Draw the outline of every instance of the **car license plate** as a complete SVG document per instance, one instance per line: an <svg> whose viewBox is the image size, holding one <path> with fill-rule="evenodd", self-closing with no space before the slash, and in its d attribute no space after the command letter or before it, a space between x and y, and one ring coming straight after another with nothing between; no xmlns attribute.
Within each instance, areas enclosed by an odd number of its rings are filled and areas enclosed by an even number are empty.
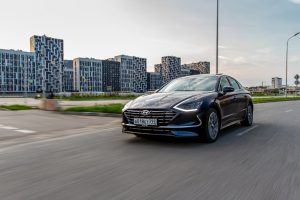
<svg viewBox="0 0 300 200"><path fill-rule="evenodd" d="M157 119L153 119L141 118L134 118L134 123L135 125L148 126L157 126Z"/></svg>

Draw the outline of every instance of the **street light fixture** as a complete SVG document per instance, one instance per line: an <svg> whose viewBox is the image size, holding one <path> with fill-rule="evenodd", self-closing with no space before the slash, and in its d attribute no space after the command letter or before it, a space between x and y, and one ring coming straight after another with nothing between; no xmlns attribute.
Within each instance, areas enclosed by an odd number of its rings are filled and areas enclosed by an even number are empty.
<svg viewBox="0 0 300 200"><path fill-rule="evenodd" d="M289 41L293 38L300 34L300 32L297 33L290 37L287 41L286 56L286 82L285 95L287 99L288 82L288 60L289 46Z"/></svg>

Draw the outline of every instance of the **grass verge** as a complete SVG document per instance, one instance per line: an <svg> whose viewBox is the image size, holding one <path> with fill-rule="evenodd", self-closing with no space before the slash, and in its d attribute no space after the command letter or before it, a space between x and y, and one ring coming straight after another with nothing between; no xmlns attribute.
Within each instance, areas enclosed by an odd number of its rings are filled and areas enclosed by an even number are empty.
<svg viewBox="0 0 300 200"><path fill-rule="evenodd" d="M90 112L109 113L114 113L118 114L122 113L122 108L125 106L122 104L111 104L107 105L102 105L88 106L74 107L63 109L62 112ZM300 97L292 97L286 98L284 97L280 98L275 98L269 97L267 98L253 98L253 102L254 104L263 103L274 102L287 101L291 101L300 100Z"/></svg>
<svg viewBox="0 0 300 200"><path fill-rule="evenodd" d="M0 105L0 110L1 108L4 109L15 111L24 110L29 110L34 109L30 106L24 105Z"/></svg>
<svg viewBox="0 0 300 200"><path fill-rule="evenodd" d="M124 106L123 104L110 104L108 105L100 105L90 106L74 107L68 108L61 110L64 112L93 112L110 113L114 113L118 114L122 113L122 110Z"/></svg>
<svg viewBox="0 0 300 200"><path fill-rule="evenodd" d="M71 95L73 96L66 97L62 97L63 100L77 101L81 101L98 100L132 100L138 97L139 96L133 95L123 95L125 96L117 95L101 95L91 96L87 96ZM55 97L58 99L61 97Z"/></svg>
<svg viewBox="0 0 300 200"><path fill-rule="evenodd" d="M253 102L254 104L263 103L275 102L290 101L300 100L300 97L287 97L289 98L281 97L269 97L263 98L264 97L260 98L253 98Z"/></svg>

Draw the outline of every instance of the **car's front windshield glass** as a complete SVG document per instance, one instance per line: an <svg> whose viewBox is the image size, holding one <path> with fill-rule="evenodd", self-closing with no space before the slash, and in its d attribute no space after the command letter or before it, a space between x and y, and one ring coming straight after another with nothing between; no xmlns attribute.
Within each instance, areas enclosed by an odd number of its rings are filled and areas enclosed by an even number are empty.
<svg viewBox="0 0 300 200"><path fill-rule="evenodd" d="M215 90L218 78L215 76L196 76L194 77L189 77L177 79L169 83L160 90L157 92L164 93L180 91L188 92L189 91L213 91Z"/></svg>

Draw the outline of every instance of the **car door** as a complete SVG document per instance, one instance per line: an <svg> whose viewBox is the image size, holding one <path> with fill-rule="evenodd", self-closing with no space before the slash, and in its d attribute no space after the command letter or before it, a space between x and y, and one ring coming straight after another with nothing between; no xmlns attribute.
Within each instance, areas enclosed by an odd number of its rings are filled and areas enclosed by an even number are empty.
<svg viewBox="0 0 300 200"><path fill-rule="evenodd" d="M222 120L222 126L226 126L229 123L235 120L235 115L234 117L235 112L233 112L234 106L233 107L235 99L234 97L234 93L231 92L231 93L222 94L224 86L231 86L230 83L226 77L227 76L223 76L220 78L219 87L218 89L220 94L217 99L218 99L221 110Z"/></svg>
<svg viewBox="0 0 300 200"><path fill-rule="evenodd" d="M235 120L240 120L244 118L246 110L245 111L246 105L246 100L245 95L243 91L243 90L240 85L234 78L230 77L228 77L228 79L232 87L235 89L234 94L235 101L233 110L235 110Z"/></svg>

